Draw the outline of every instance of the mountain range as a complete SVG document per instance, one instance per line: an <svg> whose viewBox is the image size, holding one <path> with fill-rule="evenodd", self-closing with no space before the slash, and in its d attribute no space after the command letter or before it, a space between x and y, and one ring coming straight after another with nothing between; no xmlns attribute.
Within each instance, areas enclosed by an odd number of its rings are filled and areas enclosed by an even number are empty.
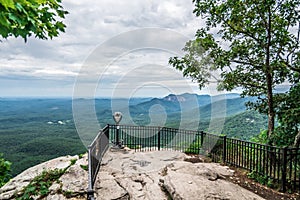
<svg viewBox="0 0 300 200"><path fill-rule="evenodd" d="M64 155L73 155L83 153L87 150L83 143L82 138L78 131L73 115L74 104L86 105L92 101L94 104L94 108L98 122L102 128L107 124L115 124L112 115L114 112L119 111L123 113L123 118L121 124L131 125L156 126L162 126L195 130L196 129L218 134L225 134L232 137L248 140L266 127L267 122L266 117L254 111L247 111L244 104L248 101L253 101L257 98L242 98L237 94L230 94L214 96L192 94L186 93L179 95L171 94L162 98L138 98L124 99L120 98L114 99L105 98L87 99L79 99L63 98L59 99L41 98L0 98L0 152L3 153L5 158L13 163L12 168L12 174L15 175L29 167L53 158ZM97 133L94 127L90 127L89 123L83 123L84 129L93 138Z"/></svg>

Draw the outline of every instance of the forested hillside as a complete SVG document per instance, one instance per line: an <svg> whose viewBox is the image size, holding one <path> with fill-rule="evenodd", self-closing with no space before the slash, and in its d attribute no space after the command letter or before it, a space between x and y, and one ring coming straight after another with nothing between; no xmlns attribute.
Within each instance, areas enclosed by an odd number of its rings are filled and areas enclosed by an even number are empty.
<svg viewBox="0 0 300 200"><path fill-rule="evenodd" d="M12 174L15 175L19 173L23 170L39 163L61 155L76 154L82 153L86 151L77 134L72 118L72 107L71 100L65 99L0 99L0 150L8 160L12 162Z"/></svg>
<svg viewBox="0 0 300 200"><path fill-rule="evenodd" d="M4 158L12 162L12 174L15 175L29 167L58 156L84 153L86 149L82 143L77 133L73 119L71 99L42 99L30 98L8 99L2 98L0 101L0 152L4 153ZM178 128L180 123L182 110L180 106L183 100L188 104L194 94L183 94L177 98L171 95L164 98L156 98L114 99L95 99L95 106L98 119L101 126L114 123L112 116L112 107L123 108L127 108L130 112L130 116L124 116L122 122L126 124L126 118L133 118L133 124L140 125L149 125L150 119L149 114L149 110L152 106L159 105L164 108L164 112L166 112L166 122L163 126ZM226 118L222 134L226 134L229 136L244 139L248 139L257 134L266 127L266 118L258 113L251 111L246 111L245 102L252 99L245 99L237 98L237 95L228 95L226 102ZM211 120L211 97L207 95L195 95L199 106L198 108L193 107L183 112L188 112L189 119L187 120L193 124L195 108L200 112L199 129L207 131ZM214 106L218 106L219 102L213 102ZM196 127L190 127L188 123L187 128L191 129ZM161 115L159 112L155 114Z"/></svg>

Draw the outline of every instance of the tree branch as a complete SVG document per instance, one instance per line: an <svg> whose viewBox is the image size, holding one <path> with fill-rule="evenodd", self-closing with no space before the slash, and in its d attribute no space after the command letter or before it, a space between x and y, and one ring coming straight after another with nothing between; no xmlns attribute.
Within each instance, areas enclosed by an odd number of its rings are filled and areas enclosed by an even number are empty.
<svg viewBox="0 0 300 200"><path fill-rule="evenodd" d="M226 22L227 25L232 29L237 32L245 35L253 39L259 43L260 45L261 43L261 41L259 39L245 31L241 30L239 30L233 27L233 26Z"/></svg>
<svg viewBox="0 0 300 200"><path fill-rule="evenodd" d="M289 64L287 60L286 62L280 55L279 57L282 61L283 59L283 61L287 68L288 68L296 72L299 72L300 74L300 68L296 68Z"/></svg>
<svg viewBox="0 0 300 200"><path fill-rule="evenodd" d="M247 83L243 82L241 85L241 86L245 86L257 88L264 90L268 89L267 88L261 85L256 84L252 83L248 83L247 81Z"/></svg>
<svg viewBox="0 0 300 200"><path fill-rule="evenodd" d="M233 60L235 59L229 61L240 64L253 66L257 68L261 67L250 62L243 61L239 60Z"/></svg>
<svg viewBox="0 0 300 200"><path fill-rule="evenodd" d="M268 27L268 24L266 19L262 14L261 9L260 11L259 6L254 6L256 7L258 12L260 16L263 21L266 28Z"/></svg>

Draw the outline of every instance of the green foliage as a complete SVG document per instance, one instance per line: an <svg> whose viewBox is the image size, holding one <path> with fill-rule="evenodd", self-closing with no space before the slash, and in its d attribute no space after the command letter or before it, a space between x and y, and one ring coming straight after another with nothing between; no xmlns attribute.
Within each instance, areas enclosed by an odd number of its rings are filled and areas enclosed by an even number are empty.
<svg viewBox="0 0 300 200"><path fill-rule="evenodd" d="M43 170L42 174L36 177L19 193L14 195L14 198L18 200L24 200L33 199L33 197L39 196L39 198L42 198L48 195L50 191L49 190L50 186L55 182L65 173L65 169L54 169L56 170L44 171Z"/></svg>
<svg viewBox="0 0 300 200"><path fill-rule="evenodd" d="M207 85L210 81L214 81L218 83L218 89L230 91L236 88L242 88L242 96L255 96L259 97L257 104L252 107L256 108L265 106L269 117L268 133L273 133L275 117L276 99L273 99L273 89L286 81L295 82L297 75L300 71L299 39L296 33L289 31L299 25L299 15L298 11L300 4L299 0L291 0L277 1L273 0L261 1L251 0L247 1L235 0L192 0L195 4L194 13L205 20L206 26L198 30L195 39L187 42L183 50L187 53L182 58L176 57L170 58L169 63L175 68L183 72L184 76L189 77L198 82L200 89ZM221 72L221 77L215 77L213 72ZM267 103L264 105L260 100Z"/></svg>
<svg viewBox="0 0 300 200"><path fill-rule="evenodd" d="M11 162L8 161L3 158L3 154L0 153L0 187L1 187L10 180L11 177L10 172Z"/></svg>
<svg viewBox="0 0 300 200"><path fill-rule="evenodd" d="M83 159L83 157L85 153L82 153L78 155L80 160L82 157Z"/></svg>
<svg viewBox="0 0 300 200"><path fill-rule="evenodd" d="M88 171L88 165L80 165L80 166L83 170Z"/></svg>
<svg viewBox="0 0 300 200"><path fill-rule="evenodd" d="M277 146L292 146L294 142L296 136L300 129L300 103L299 105L300 99L300 84L298 83L291 87L289 91L284 94L276 94L275 96L277 100L276 110L277 116L278 125L275 130L271 137L267 138L266 130L259 135L259 137L253 138L253 141L266 144L266 143L273 144ZM261 112L265 112L263 109Z"/></svg>
<svg viewBox="0 0 300 200"><path fill-rule="evenodd" d="M14 163L11 167L11 174L14 176L26 169L30 167L46 161L60 156L81 154L86 151L77 133L72 117L72 101L67 99L0 99L0 152L3 152L6 157L6 159ZM61 125L57 123L59 119L67 124ZM52 122L55 124L48 124L48 122Z"/></svg>
<svg viewBox="0 0 300 200"><path fill-rule="evenodd" d="M278 118L279 126L275 129L275 133L271 139L272 139L273 143L274 143L279 146L292 146L294 142L295 137L298 133L300 130L300 103L299 105L300 99L300 83L298 83L291 87L291 89L284 95L283 95L281 103L279 104L277 114L278 112Z"/></svg>
<svg viewBox="0 0 300 200"><path fill-rule="evenodd" d="M222 133L227 135L228 137L241 139L244 140L249 140L254 136L258 135L259 134L261 130L267 129L267 116L262 114L260 114L256 111L247 111L242 113L232 116L226 118L224 126ZM266 132L266 136L268 136L267 131Z"/></svg>
<svg viewBox="0 0 300 200"><path fill-rule="evenodd" d="M274 186L273 180L256 172L257 171L253 171L247 174L248 178L254 179L254 180L263 185L266 185L268 187L273 188Z"/></svg>
<svg viewBox="0 0 300 200"><path fill-rule="evenodd" d="M74 192L72 191L64 191L63 194L65 197L70 198L74 195Z"/></svg>
<svg viewBox="0 0 300 200"><path fill-rule="evenodd" d="M63 169L56 169L47 171L43 171L40 175L36 176L27 186L23 188L21 192L14 194L14 199L20 200L24 200L33 199L37 197L39 198L37 199L42 199L47 196L50 192L49 188L50 188L53 183L55 182L59 183L59 179L70 167L76 163L77 159L71 159L70 161L70 165ZM63 192L64 193L66 197L70 197L73 193L70 191ZM61 192L61 187L60 190Z"/></svg>
<svg viewBox="0 0 300 200"><path fill-rule="evenodd" d="M56 37L58 36L59 32L64 32L66 25L60 20L65 18L65 15L69 13L64 10L61 4L61 0L21 0L17 1L11 0L0 0L0 35L4 38L8 38L9 36L22 37L26 42L28 37L32 35L40 39L46 39Z"/></svg>
<svg viewBox="0 0 300 200"><path fill-rule="evenodd" d="M76 163L77 159L71 159L70 161L72 166L73 165Z"/></svg>
<svg viewBox="0 0 300 200"><path fill-rule="evenodd" d="M184 153L197 154L202 153L201 151L200 153L202 145L201 144L201 140L202 139L198 138L191 144L190 144L188 148L184 150Z"/></svg>
<svg viewBox="0 0 300 200"><path fill-rule="evenodd" d="M240 2L240 0L230 0L226 1L214 0L194 0L196 8L193 13L206 19L206 27L202 28L197 31L195 40L187 42L184 51L188 53L182 58L175 57L170 59L170 63L176 68L182 71L184 76L189 76L198 81L200 88L206 85L212 76L212 71L221 70L222 72L219 87L221 89L231 90L237 87L243 87L243 95L258 96L267 93L266 82L266 73L272 72L274 76L274 85L280 84L290 75L290 71L286 69L292 63L299 70L299 64L295 62L289 63L283 56L284 52L293 53L299 51L298 47L297 39L293 33L288 32L289 28L297 25L299 16L296 11L300 3L297 1L288 2L290 1L272 1L262 2L254 1ZM272 48L270 67L265 63L266 59L266 48ZM227 47L222 47L221 41L216 41L217 37L228 43ZM212 29L219 30L218 34L212 35ZM297 60L299 55L296 54L292 61ZM271 41L269 41L268 31L271 35ZM265 21L268 17L270 21ZM273 28L268 30L269 26Z"/></svg>
<svg viewBox="0 0 300 200"><path fill-rule="evenodd" d="M269 142L268 131L266 130L264 130L260 132L260 134L251 138L251 141L256 143L263 144L268 144Z"/></svg>
<svg viewBox="0 0 300 200"><path fill-rule="evenodd" d="M40 163L60 156L80 154L86 152L86 148L84 147L76 130L72 117L72 101L68 99L0 99L0 152L3 152L8 160L14 163L11 167L11 174L14 176L26 169ZM227 100L227 104L226 112L227 116L223 131L230 137L245 139L257 134L261 128L266 123L263 116L259 115L255 112L248 112L244 113L245 109L244 102L252 99L247 98L243 99L237 98ZM102 127L108 123L113 123L111 107L111 101L106 99L97 99L96 104L98 120ZM200 104L200 116L199 129L207 131L209 127L211 119L211 105L209 105L208 97L199 96L199 101L205 100L205 103ZM137 104L147 102L143 99L135 100L135 104L130 107L133 117L138 116L141 121L146 121L147 115L142 112L137 111L141 107ZM180 123L181 115L175 115L170 111L167 122L164 126L178 128ZM186 121L194 120L193 107L189 116L192 118ZM255 123L247 123L246 118L255 119ZM122 105L125 100L115 100L118 105ZM135 149L142 148L138 145L132 145L130 148ZM67 123L62 126L56 122L60 120ZM123 138L125 143L127 139L132 139L134 144L134 137ZM91 138L94 138L97 133L90 132ZM188 123L186 127L192 127ZM90 127L86 127L87 133ZM241 129L240 124L245 128ZM174 108L178 105L174 103ZM48 124L48 122L53 122L53 124ZM170 109L175 110L178 108ZM218 104L218 102L213 103Z"/></svg>

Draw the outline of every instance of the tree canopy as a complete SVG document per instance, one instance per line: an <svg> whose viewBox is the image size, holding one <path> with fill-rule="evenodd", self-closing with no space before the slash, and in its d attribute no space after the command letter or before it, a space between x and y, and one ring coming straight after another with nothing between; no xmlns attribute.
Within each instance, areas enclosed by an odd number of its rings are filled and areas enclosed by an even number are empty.
<svg viewBox="0 0 300 200"><path fill-rule="evenodd" d="M66 27L62 20L68 12L64 10L61 4L61 0L0 0L0 34L3 38L7 38L11 36L20 37L24 38L25 42L27 41L27 38L33 35L40 39L51 39L59 35L59 32L64 32Z"/></svg>
<svg viewBox="0 0 300 200"><path fill-rule="evenodd" d="M280 95L281 100L277 108L277 116L279 125L276 128L275 134L270 138L274 144L279 145L288 145L292 146L299 147L300 143L300 104L299 106L300 98L300 83L299 83L292 86L289 92Z"/></svg>
<svg viewBox="0 0 300 200"><path fill-rule="evenodd" d="M274 132L275 124L276 107L277 103L274 95L276 92L276 86L286 83L295 83L299 81L300 66L299 37L299 12L300 2L297 0L284 0L280 1L276 0L229 0L225 1L221 0L193 0L195 6L194 13L205 21L206 25L198 30L194 40L188 41L183 50L187 53L182 57L174 57L170 58L169 63L174 67L182 71L184 76L190 77L199 83L200 89L208 84L214 73L212 72L220 72L220 76L216 77L218 85L218 89L230 91L236 88L242 88L242 96L257 96L259 99L257 104L252 105L255 109L265 105L265 109L268 115L268 132L270 136Z"/></svg>

